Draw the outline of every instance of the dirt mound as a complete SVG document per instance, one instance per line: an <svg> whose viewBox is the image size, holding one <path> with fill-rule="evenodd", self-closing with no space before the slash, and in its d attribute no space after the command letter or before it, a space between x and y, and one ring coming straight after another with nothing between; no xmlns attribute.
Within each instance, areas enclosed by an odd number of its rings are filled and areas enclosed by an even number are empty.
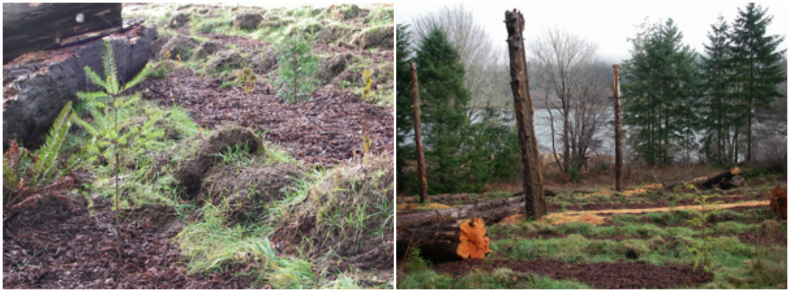
<svg viewBox="0 0 790 292"><path fill-rule="evenodd" d="M244 58L238 50L224 50L216 53L207 61L206 66L207 70L219 72L220 71L239 69L243 67L246 62Z"/></svg>
<svg viewBox="0 0 790 292"><path fill-rule="evenodd" d="M212 55L218 51L223 49L226 47L222 43L211 40L202 43L198 47L193 54L192 59L198 59L202 58L206 56Z"/></svg>
<svg viewBox="0 0 790 292"><path fill-rule="evenodd" d="M328 82L345 70L350 63L352 59L352 54L339 54L323 61L318 70L317 74L320 80L324 83Z"/></svg>
<svg viewBox="0 0 790 292"><path fill-rule="evenodd" d="M165 59L166 56L168 59L177 60L188 60L191 55L193 49L198 46L198 41L193 38L178 35L169 39L162 47L159 52L159 57Z"/></svg>
<svg viewBox="0 0 790 292"><path fill-rule="evenodd" d="M216 206L227 203L230 207L232 221L249 220L254 220L264 211L271 201L285 198L286 188L292 185L294 179L300 176L301 171L296 165L279 163L270 166L254 167L240 167L236 165L230 165L214 168L211 172L203 181L198 200L206 199Z"/></svg>
<svg viewBox="0 0 790 292"><path fill-rule="evenodd" d="M239 29L246 30L252 30L256 29L263 19L261 15L257 13L240 13L234 17L233 22L234 26Z"/></svg>
<svg viewBox="0 0 790 292"><path fill-rule="evenodd" d="M500 268L508 268L515 272L526 272L549 276L555 279L574 279L588 284L597 289L659 289L689 287L695 287L712 280L713 274L698 272L687 266L657 266L642 262L593 263L587 264L575 264L552 261L533 261L523 262L503 260L470 259L466 260L439 264L434 267L438 273L447 273L457 278L478 269L490 272Z"/></svg>
<svg viewBox="0 0 790 292"><path fill-rule="evenodd" d="M277 62L277 56L275 51L271 48L267 48L258 53L254 53L251 62L251 66L254 72L258 74L263 74L267 73L272 70L276 66Z"/></svg>
<svg viewBox="0 0 790 292"><path fill-rule="evenodd" d="M393 49L394 31L393 25L388 24L386 25L368 28L356 34L352 39L352 44L361 49L366 49L374 47L378 47L384 49Z"/></svg>
<svg viewBox="0 0 790 292"><path fill-rule="evenodd" d="M209 139L202 142L200 148L189 158L181 164L181 166L175 173L175 177L185 189L185 192L188 198L194 198L199 192L202 182L208 171L220 158L221 152L232 148L237 145L246 145L246 150L250 153L255 153L262 145L262 141L249 129L238 127L221 128L214 132Z"/></svg>
<svg viewBox="0 0 790 292"><path fill-rule="evenodd" d="M308 190L307 199L290 206L291 210L287 217L280 218L280 225L273 235L281 240L289 243L287 253L309 252L309 256L323 255L330 250L342 259L338 268L344 268L343 262L351 261L351 265L363 265L367 267L374 267L380 270L392 269L394 245L392 234L394 216L371 216L361 222L357 216L369 216L361 214L385 214L392 211L393 171L391 158L383 157L373 157L369 162L337 167L329 171ZM377 261L370 262L371 258Z"/></svg>
<svg viewBox="0 0 790 292"><path fill-rule="evenodd" d="M140 288L153 289L248 288L253 279L234 276L243 268L231 266L221 272L188 276L186 266L176 245L157 235L155 229L141 222L124 223L120 228L123 248L123 262L119 265L116 246L117 235L113 226L114 215L109 208L110 202L99 198L94 203L96 214L90 217L84 200L72 201L62 201L52 197L47 197L22 209L18 215L3 224L3 288L48 289L100 289L115 288L136 289Z"/></svg>
<svg viewBox="0 0 790 292"><path fill-rule="evenodd" d="M168 23L168 26L172 28L180 28L187 24L191 19L191 14L187 13L179 13L170 18L170 19Z"/></svg>

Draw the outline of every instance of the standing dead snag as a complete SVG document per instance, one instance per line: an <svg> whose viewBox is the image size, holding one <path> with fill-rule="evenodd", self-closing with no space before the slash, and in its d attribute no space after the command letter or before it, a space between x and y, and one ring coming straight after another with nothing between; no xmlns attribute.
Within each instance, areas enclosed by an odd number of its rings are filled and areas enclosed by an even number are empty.
<svg viewBox="0 0 790 292"><path fill-rule="evenodd" d="M439 262L459 260L470 258L476 258L481 259L491 252L489 248L490 244L489 238L486 234L486 227L483 219L479 218L470 218L463 220L457 220L439 222L434 224L427 224L398 231L397 245L399 248L399 254L403 254L408 247L420 248L422 257L435 262Z"/></svg>
<svg viewBox="0 0 790 292"><path fill-rule="evenodd" d="M536 219L546 215L546 205L542 187L542 176L533 119L534 110L532 97L529 91L529 86L523 38L524 19L522 14L515 9L511 11L506 11L506 26L508 33L508 46L510 62L511 87L513 92L516 121L518 128L518 138L520 146L521 161L523 168L522 174L525 196L526 216Z"/></svg>
<svg viewBox="0 0 790 292"><path fill-rule="evenodd" d="M622 135L621 114L620 91L620 86L619 65L613 65L613 91L615 103L614 109L615 113L615 165L616 187L617 192L623 192L622 163Z"/></svg>
<svg viewBox="0 0 790 292"><path fill-rule="evenodd" d="M427 183L424 153L421 135L421 126L420 115L419 96L418 81L416 73L416 63L410 63L411 71L413 106L413 117L415 132L415 141L417 154L420 198L420 202L422 203L426 202L427 196Z"/></svg>

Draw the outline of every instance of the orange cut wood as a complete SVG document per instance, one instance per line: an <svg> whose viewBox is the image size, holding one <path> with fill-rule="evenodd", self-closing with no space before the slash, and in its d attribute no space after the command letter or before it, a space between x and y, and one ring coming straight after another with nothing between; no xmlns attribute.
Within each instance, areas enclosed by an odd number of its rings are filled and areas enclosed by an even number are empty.
<svg viewBox="0 0 790 292"><path fill-rule="evenodd" d="M489 249L490 241L487 235L484 221L480 218L469 218L459 226L460 231L459 236L460 245L458 245L457 254L462 258L475 258L482 259L492 251Z"/></svg>

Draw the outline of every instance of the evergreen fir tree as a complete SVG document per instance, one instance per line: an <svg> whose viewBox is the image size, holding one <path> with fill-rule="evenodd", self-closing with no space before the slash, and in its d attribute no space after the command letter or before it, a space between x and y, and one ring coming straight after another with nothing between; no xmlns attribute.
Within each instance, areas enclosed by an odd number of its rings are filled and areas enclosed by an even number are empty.
<svg viewBox="0 0 790 292"><path fill-rule="evenodd" d="M777 97L781 96L776 85L786 80L786 75L782 68L781 62L784 51L778 52L777 47L785 38L781 36L766 36L766 27L772 22L773 16L766 16L767 9L762 9L761 6L749 3L744 11L740 9L731 34L733 53L732 64L734 71L730 83L736 86L734 90L734 98L740 104L736 121L746 124L745 132L746 136L746 148L745 160L750 161L753 157L753 140L752 134L754 111L759 108L766 108Z"/></svg>
<svg viewBox="0 0 790 292"><path fill-rule="evenodd" d="M425 151L426 162L428 166L429 193L448 193L475 187L468 185L470 170L477 161L469 161L467 156L472 145L467 137L469 121L466 114L466 106L470 98L469 91L462 85L465 72L458 53L448 40L445 33L438 29L434 29L422 40L415 57L418 79L420 86L420 93Z"/></svg>
<svg viewBox="0 0 790 292"><path fill-rule="evenodd" d="M697 103L694 96L697 76L695 62L696 54L686 45L682 45L682 35L671 18L663 24L656 27L648 27L649 33L633 40L634 45L633 58L625 63L623 75L628 82L623 84L624 98L624 123L636 126L635 149L642 158L651 165L670 163L674 158L674 154L684 146L689 147L694 135L696 122L695 109Z"/></svg>
<svg viewBox="0 0 790 292"><path fill-rule="evenodd" d="M704 46L707 57L702 57L701 68L704 78L704 85L706 93L702 113L704 121L705 134L702 141L704 145L703 150L707 157L714 162L721 163L729 162L726 142L730 135L731 115L733 111L728 78L732 71L730 64L732 59L731 44L728 33L729 27L723 17L719 16L717 24L711 25L712 31L707 34L710 44Z"/></svg>

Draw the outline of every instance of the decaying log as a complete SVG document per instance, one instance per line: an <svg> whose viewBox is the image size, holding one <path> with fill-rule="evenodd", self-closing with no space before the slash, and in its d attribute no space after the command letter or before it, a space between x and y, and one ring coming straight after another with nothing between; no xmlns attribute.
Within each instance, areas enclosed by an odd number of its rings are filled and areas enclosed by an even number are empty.
<svg viewBox="0 0 790 292"><path fill-rule="evenodd" d="M77 35L114 28L122 25L122 3L3 3L3 64L7 63L23 53L54 48L61 45L61 41Z"/></svg>
<svg viewBox="0 0 790 292"><path fill-rule="evenodd" d="M436 223L449 220L456 220L474 217L482 219L489 224L500 221L503 218L514 214L523 213L523 205L525 197L522 195L503 199L488 201L473 204L458 208L437 210L410 214L398 215L397 220L398 229L419 225L426 224Z"/></svg>
<svg viewBox="0 0 790 292"><path fill-rule="evenodd" d="M529 82L523 35L524 25L523 14L515 9L505 13L505 22L508 33L507 39L510 63L511 88L514 100L514 107L517 129L517 133L520 149L520 161L523 168L522 174L522 181L525 193L525 209L527 216L537 219L547 214L545 198L542 187L542 175L534 124L534 105L529 89Z"/></svg>
<svg viewBox="0 0 790 292"><path fill-rule="evenodd" d="M428 201L431 202L447 204L452 203L460 202L462 204L468 204L477 202L482 201L482 199L471 197L466 193L462 193L460 194L443 194L428 196ZM397 204L408 203L415 203L419 201L419 197L415 196L397 196ZM548 187L544 187L544 197L554 197L561 191ZM513 196L523 196L525 192L514 193Z"/></svg>
<svg viewBox="0 0 790 292"><path fill-rule="evenodd" d="M462 220L445 221L437 223L417 226L410 228L398 230L397 244L400 258L409 248L419 248L423 258L436 262L462 260L468 258L483 258L492 251L489 248L490 241L487 235L484 220L480 218L470 218Z"/></svg>
<svg viewBox="0 0 790 292"><path fill-rule="evenodd" d="M676 185L693 184L700 188L710 188L717 184L723 189L729 189L741 186L745 181L741 175L742 173L738 167L734 167L734 168L711 177L702 177L691 179L692 180L666 182L662 183L663 189L673 189Z"/></svg>

